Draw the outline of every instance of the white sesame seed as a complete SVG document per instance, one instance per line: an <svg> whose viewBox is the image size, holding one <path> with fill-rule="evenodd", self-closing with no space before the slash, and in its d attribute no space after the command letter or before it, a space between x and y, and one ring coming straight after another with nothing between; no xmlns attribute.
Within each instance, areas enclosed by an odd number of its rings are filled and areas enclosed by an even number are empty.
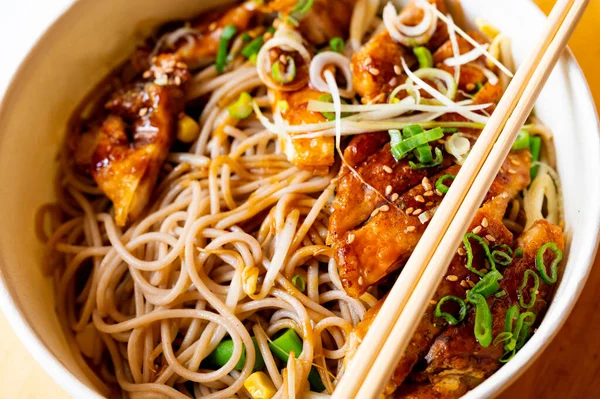
<svg viewBox="0 0 600 399"><path fill-rule="evenodd" d="M420 209L416 209L413 213L413 216L416 216L422 213L422 209L418 208Z"/></svg>
<svg viewBox="0 0 600 399"><path fill-rule="evenodd" d="M416 227L414 226L408 226L406 230L408 232L412 232L416 230Z"/></svg>
<svg viewBox="0 0 600 399"><path fill-rule="evenodd" d="M427 207L433 206L431 205L434 205L434 202L432 201L430 201L425 204Z"/></svg>
<svg viewBox="0 0 600 399"><path fill-rule="evenodd" d="M513 165L518 166L521 164L518 160L514 159L511 159L510 161Z"/></svg>
<svg viewBox="0 0 600 399"><path fill-rule="evenodd" d="M181 85L181 78L179 76L175 76L174 81L175 85L177 86Z"/></svg>
<svg viewBox="0 0 600 399"><path fill-rule="evenodd" d="M428 191L432 190L432 187L430 182L428 178L426 177L424 177L422 181L422 184L425 190Z"/></svg>
<svg viewBox="0 0 600 399"><path fill-rule="evenodd" d="M452 282L458 281L458 277L455 275L449 275L445 278L449 281L453 281Z"/></svg>
<svg viewBox="0 0 600 399"><path fill-rule="evenodd" d="M391 197L392 202L393 201L396 201L399 197L400 196L396 193L393 193Z"/></svg>
<svg viewBox="0 0 600 399"><path fill-rule="evenodd" d="M396 75L401 75L402 71L402 68L398 65L394 65L394 71Z"/></svg>
<svg viewBox="0 0 600 399"><path fill-rule="evenodd" d="M485 236L486 239L491 242L495 242L496 240L493 236L488 234L488 235Z"/></svg>
<svg viewBox="0 0 600 399"><path fill-rule="evenodd" d="M358 279L358 283L361 287L363 285L364 281L364 280L362 276L359 276Z"/></svg>
<svg viewBox="0 0 600 399"><path fill-rule="evenodd" d="M398 78L394 77L387 83L391 86L396 86L397 84L397 79Z"/></svg>
<svg viewBox="0 0 600 399"><path fill-rule="evenodd" d="M145 108L141 108L138 113L140 117L142 117L146 115L148 111L148 108L144 107Z"/></svg>
<svg viewBox="0 0 600 399"><path fill-rule="evenodd" d="M415 200L418 202L424 203L425 201L422 195L417 195L416 197L415 195Z"/></svg>
<svg viewBox="0 0 600 399"><path fill-rule="evenodd" d="M152 72L149 70L148 70L143 73L142 77L146 79L150 78L152 76Z"/></svg>
<svg viewBox="0 0 600 399"><path fill-rule="evenodd" d="M432 299L428 302L432 305L435 305L439 302L434 299Z"/></svg>
<svg viewBox="0 0 600 399"><path fill-rule="evenodd" d="M462 280L460 283L460 285L464 288L469 288L469 285L466 280Z"/></svg>
<svg viewBox="0 0 600 399"><path fill-rule="evenodd" d="M476 285L473 281L469 280L467 280L468 283L471 288L472 288Z"/></svg>
<svg viewBox="0 0 600 399"><path fill-rule="evenodd" d="M347 244L352 244L352 241L353 243L355 239L355 235L353 233L349 233L351 234L348 234L347 239Z"/></svg>
<svg viewBox="0 0 600 399"><path fill-rule="evenodd" d="M369 69L369 71L372 75L376 76L379 75L380 72L379 69L373 67Z"/></svg>
<svg viewBox="0 0 600 399"><path fill-rule="evenodd" d="M469 83L464 87L468 90L466 91L473 91L475 88L476 87L474 83Z"/></svg>
<svg viewBox="0 0 600 399"><path fill-rule="evenodd" d="M508 169L508 173L511 174L516 174L516 171L515 170L511 168L512 169Z"/></svg>
<svg viewBox="0 0 600 399"><path fill-rule="evenodd" d="M436 188L435 192L438 196L442 196L443 194L442 192L437 189Z"/></svg>
<svg viewBox="0 0 600 399"><path fill-rule="evenodd" d="M464 256L466 253L464 249L463 248L459 248L457 251L458 254L462 256Z"/></svg>
<svg viewBox="0 0 600 399"><path fill-rule="evenodd" d="M286 64L287 60L285 54L281 54L279 57L279 61L284 64Z"/></svg>
<svg viewBox="0 0 600 399"><path fill-rule="evenodd" d="M476 226L472 231L472 233L477 234L481 231L482 227L480 226Z"/></svg>
<svg viewBox="0 0 600 399"><path fill-rule="evenodd" d="M503 199L507 199L509 198L509 194L505 192L504 191L501 195L501 196Z"/></svg>
<svg viewBox="0 0 600 399"><path fill-rule="evenodd" d="M414 208L413 207L409 207L406 211L407 216L408 215L411 215L414 210Z"/></svg>
<svg viewBox="0 0 600 399"><path fill-rule="evenodd" d="M390 195L392 191L392 189L393 189L391 185L388 185L385 190L386 195Z"/></svg>
<svg viewBox="0 0 600 399"><path fill-rule="evenodd" d="M393 172L392 168L386 165L385 166L384 164L383 169L386 173L391 174Z"/></svg>
<svg viewBox="0 0 600 399"><path fill-rule="evenodd" d="M433 194L433 191L429 190L430 191L426 191L423 195L427 197L433 196L434 192Z"/></svg>
<svg viewBox="0 0 600 399"><path fill-rule="evenodd" d="M389 205L386 204L386 205L381 206L380 209L381 212L385 212L389 211L390 208Z"/></svg>
<svg viewBox="0 0 600 399"><path fill-rule="evenodd" d="M372 63L372 59L369 55L365 60L365 64L368 65L370 65Z"/></svg>
<svg viewBox="0 0 600 399"><path fill-rule="evenodd" d="M371 217L375 217L380 211L378 207L377 209L376 209L371 213Z"/></svg>
<svg viewBox="0 0 600 399"><path fill-rule="evenodd" d="M484 217L481 223L481 227L482 226L485 228L487 228L489 225L487 218Z"/></svg>

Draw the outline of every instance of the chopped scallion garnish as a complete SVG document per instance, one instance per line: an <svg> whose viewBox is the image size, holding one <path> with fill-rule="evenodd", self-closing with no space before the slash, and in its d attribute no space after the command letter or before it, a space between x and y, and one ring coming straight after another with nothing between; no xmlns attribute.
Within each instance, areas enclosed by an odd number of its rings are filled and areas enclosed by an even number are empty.
<svg viewBox="0 0 600 399"><path fill-rule="evenodd" d="M233 353L234 345L232 339L223 339L217 346L206 358L205 361L208 366L219 368L225 365L230 359ZM256 338L253 337L252 340L254 345L256 356L253 371L257 371L263 369L265 365L264 360L261 354ZM244 368L246 361L246 356L245 345L242 348L242 354L238 362L235 367L236 370L240 371Z"/></svg>
<svg viewBox="0 0 600 399"><path fill-rule="evenodd" d="M290 55L285 56L286 63L284 66L279 59L273 64L271 69L272 75L275 81L283 85L290 83L295 79L296 75L296 65L294 60Z"/></svg>
<svg viewBox="0 0 600 399"><path fill-rule="evenodd" d="M541 138L538 136L531 136L530 139L530 149L532 157L532 163L538 162L540 160L541 144ZM530 172L531 180L535 179L537 175L539 167L538 165L531 166Z"/></svg>
<svg viewBox="0 0 600 399"><path fill-rule="evenodd" d="M420 146L427 143L438 140L443 137L443 131L439 128L435 128L406 138L394 145L391 149L392 153L396 159L403 159L406 155Z"/></svg>
<svg viewBox="0 0 600 399"><path fill-rule="evenodd" d="M432 162L428 163L414 163L413 161L409 161L409 166L410 164L411 168L416 170L435 167L440 166L443 162L443 156L442 152L440 148L435 148L435 157Z"/></svg>
<svg viewBox="0 0 600 399"><path fill-rule="evenodd" d="M530 147L530 136L528 131L526 130L520 130L516 139L511 149L512 150L514 151L526 149Z"/></svg>
<svg viewBox="0 0 600 399"><path fill-rule="evenodd" d="M455 325L459 323L464 319L466 315L467 309L465 302L460 297L449 295L444 297L437 303L434 314L437 317L445 319L450 325ZM450 313L441 310L442 305L449 301L457 303L459 307L457 317Z"/></svg>
<svg viewBox="0 0 600 399"><path fill-rule="evenodd" d="M253 99L251 95L246 92L242 92L236 102L232 104L228 107L228 111L231 116L238 119L244 119L251 115L253 111L252 103Z"/></svg>
<svg viewBox="0 0 600 399"><path fill-rule="evenodd" d="M498 291L500 287L498 281L503 278L502 274L496 270L492 270L481 278L481 280L471 289L470 293L482 295L484 298L490 296L494 294Z"/></svg>
<svg viewBox="0 0 600 399"><path fill-rule="evenodd" d="M449 189L449 188L445 183L444 185L444 181L449 180L453 180L457 177L456 176L452 174L446 174L442 176L437 180L435 185L437 190L443 194L447 193Z"/></svg>
<svg viewBox="0 0 600 399"><path fill-rule="evenodd" d="M475 269L472 264L473 262L473 252L471 244L468 239L472 239L478 242L483 249L486 257L492 269L495 270L495 262L491 254L488 246L486 242L479 236L473 233L467 233L463 238L463 242L467 256L467 261L466 268L473 273L482 278L485 274Z"/></svg>
<svg viewBox="0 0 600 399"><path fill-rule="evenodd" d="M467 296L467 299L476 306L476 312L474 324L474 334L477 340L482 347L488 347L492 342L493 337L492 332L492 317L490 309L485 298L480 294L470 291Z"/></svg>
<svg viewBox="0 0 600 399"><path fill-rule="evenodd" d="M511 264L512 262L512 257L507 253L503 251L496 249L491 252L493 258L496 263L503 266L507 266Z"/></svg>
<svg viewBox="0 0 600 399"><path fill-rule="evenodd" d="M249 59L254 55L258 54L261 48L264 43L264 40L262 36L258 36L249 43L241 50L241 54L247 58Z"/></svg>
<svg viewBox="0 0 600 399"><path fill-rule="evenodd" d="M293 276L292 280L291 281L292 283L299 291L304 292L305 292L306 288L306 282L303 276L296 274L298 275Z"/></svg>
<svg viewBox="0 0 600 399"><path fill-rule="evenodd" d="M335 37L330 40L330 47L332 51L338 53L343 54L344 52L345 45L344 40L340 37Z"/></svg>
<svg viewBox="0 0 600 399"><path fill-rule="evenodd" d="M529 269L524 272L523 280L517 291L518 292L519 302L520 306L526 309L533 307L536 301L538 289L540 284L538 275L532 270ZM533 280L533 286L529 289L529 293L530 297L529 302L525 302L524 291L528 285L529 280L530 276Z"/></svg>
<svg viewBox="0 0 600 399"><path fill-rule="evenodd" d="M215 65L216 69L219 74L223 73L227 60L227 55L229 43L234 36L237 32L237 28L233 25L227 25L222 31L218 49L216 57Z"/></svg>
<svg viewBox="0 0 600 399"><path fill-rule="evenodd" d="M557 267L561 260L562 260L563 254L562 252L554 242L549 242L540 247L537 252L536 257L536 265L541 278L547 284L552 284L556 283L557 279ZM554 258L550 265L550 275L548 275L548 271L546 266L544 262L544 255L547 249L554 253Z"/></svg>
<svg viewBox="0 0 600 399"><path fill-rule="evenodd" d="M418 46L420 47L415 47L414 46L413 51L419 63L419 68L432 68L433 66L433 58L431 52L428 48L423 46Z"/></svg>
<svg viewBox="0 0 600 399"><path fill-rule="evenodd" d="M515 258L522 258L523 256L523 249L521 248L517 248L514 253Z"/></svg>

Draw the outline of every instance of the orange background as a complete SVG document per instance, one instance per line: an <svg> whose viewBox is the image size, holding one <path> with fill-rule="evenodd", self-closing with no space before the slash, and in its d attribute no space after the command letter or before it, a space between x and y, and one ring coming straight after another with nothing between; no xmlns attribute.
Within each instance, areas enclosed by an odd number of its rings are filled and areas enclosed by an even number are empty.
<svg viewBox="0 0 600 399"><path fill-rule="evenodd" d="M528 398L587 398L598 397L597 385L600 381L600 313L597 309L600 299L600 257L596 258L594 270L581 297L566 324L556 338L531 368L502 395L501 399ZM69 397L42 369L33 359L10 328L4 316L0 314L0 383L3 398L44 398L65 399ZM591 0L588 8L570 43L571 48L584 71L595 98L596 105L600 110L600 0ZM534 0L547 14L555 1L551 0Z"/></svg>

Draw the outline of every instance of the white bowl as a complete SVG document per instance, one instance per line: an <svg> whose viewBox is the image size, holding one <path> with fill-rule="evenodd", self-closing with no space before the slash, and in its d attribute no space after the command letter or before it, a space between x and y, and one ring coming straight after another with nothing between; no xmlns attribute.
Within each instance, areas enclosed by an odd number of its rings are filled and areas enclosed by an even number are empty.
<svg viewBox="0 0 600 399"><path fill-rule="evenodd" d="M222 2L218 0L128 0L80 0L75 2L60 16L40 39L17 71L0 106L0 222L0 298L2 309L27 348L50 375L76 398L91 398L100 396L78 368L67 346L55 313L51 280L41 274L41 247L35 238L33 214L38 206L53 199L52 184L56 168L55 159L64 134L67 120L74 107L97 82L132 51L141 28L171 19L188 17ZM516 357L485 382L468 394L468 398L494 397L530 365L561 327L584 285L593 261L600 225L600 132L593 102L582 73L570 53L566 52L542 93L536 108L541 119L554 130L558 155L558 168L563 182L568 242L568 256L564 273L548 312L535 335ZM517 61L521 60L533 44L544 22L543 14L531 3L520 0L486 1L462 0L470 21L479 16L492 22L512 38Z"/></svg>

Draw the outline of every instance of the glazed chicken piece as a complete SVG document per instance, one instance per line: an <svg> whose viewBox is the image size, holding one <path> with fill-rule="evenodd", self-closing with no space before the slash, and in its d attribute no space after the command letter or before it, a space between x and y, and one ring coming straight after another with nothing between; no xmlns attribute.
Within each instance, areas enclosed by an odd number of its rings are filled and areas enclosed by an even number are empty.
<svg viewBox="0 0 600 399"><path fill-rule="evenodd" d="M423 373L433 385L436 391L450 398L458 398L465 391L475 387L503 365L498 361L504 353L503 344L482 347L474 337L473 328L475 312L472 307L465 322L456 326L448 327L435 341L425 357L427 367ZM526 270L531 270L537 273L536 254L541 246L553 241L560 250L564 250L565 240L561 229L544 220L538 220L518 238L517 248L523 250L523 255L503 270L503 278L500 282L500 290L504 290L507 294L499 298L492 296L487 299L493 318L493 336L495 337L505 330L505 320L508 309L514 305L519 305L518 292ZM536 316L537 325L541 319L554 286L541 281L535 303L528 311L533 312ZM545 251L544 256L545 265L549 265L555 257L551 251Z"/></svg>
<svg viewBox="0 0 600 399"><path fill-rule="evenodd" d="M320 137L304 139L292 139L291 137L281 138L282 142L282 146L290 162L300 168L322 174L326 173L334 162L334 137ZM282 118L290 125L296 125L317 123L328 121L320 112L309 111L307 108L309 100L319 100L323 93L313 90L307 86L299 90L289 92L271 90L273 100L273 107L276 108L279 101L286 101L289 105L286 111L282 113Z"/></svg>
<svg viewBox="0 0 600 399"><path fill-rule="evenodd" d="M298 28L303 37L311 43L315 45L321 45L327 42L334 37L340 37L344 38L348 36L351 15L351 11L356 0L339 0L335 1L325 0L314 0L312 6L308 12L301 17ZM266 12L276 12L289 17L300 2L297 0L272 0L266 2L260 9Z"/></svg>
<svg viewBox="0 0 600 399"><path fill-rule="evenodd" d="M401 59L404 58L409 66L416 62L412 50L394 41L385 29L370 40L357 52L352 57L351 66L354 88L364 103L375 102L382 102L391 91L399 84L397 71L401 64ZM407 25L416 25L423 19L423 11L411 3L400 12L400 20ZM435 49L448 38L447 27L442 21L438 21L437 28L427 45L431 49ZM428 0L442 12L446 12L445 2L441 0Z"/></svg>
<svg viewBox="0 0 600 399"><path fill-rule="evenodd" d="M249 1L226 9L218 10L202 16L190 24L194 34L182 38L177 41L174 46L176 55L192 69L206 65L213 61L217 53L223 29L229 25L234 25L239 33L253 27L259 13L253 1Z"/></svg>
<svg viewBox="0 0 600 399"><path fill-rule="evenodd" d="M176 134L178 118L184 109L184 97L183 86L189 78L187 67L171 54L162 54L153 60L153 65L144 75L144 80L129 85L114 93L106 105L109 115L102 120L95 122L90 130L84 133L76 144L74 155L77 164L88 169L99 187L113 203L115 211L115 219L118 225L123 226L130 220L136 219L147 204L159 174Z"/></svg>

